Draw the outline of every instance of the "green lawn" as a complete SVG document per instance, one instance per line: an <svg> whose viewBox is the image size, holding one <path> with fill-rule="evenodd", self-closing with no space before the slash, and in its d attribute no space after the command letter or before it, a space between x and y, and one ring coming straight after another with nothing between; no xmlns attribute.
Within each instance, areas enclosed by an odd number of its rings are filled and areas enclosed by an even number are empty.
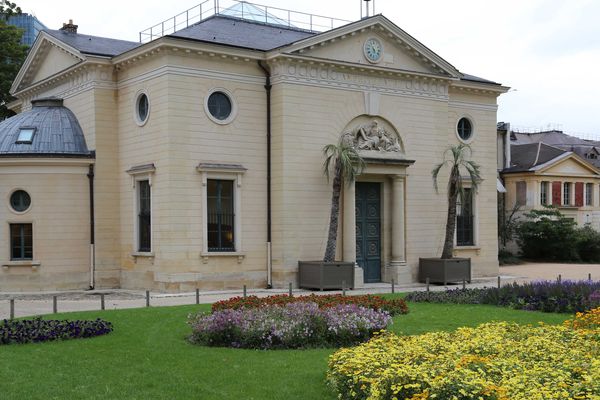
<svg viewBox="0 0 600 400"><path fill-rule="evenodd" d="M187 314L199 310L209 310L207 305L61 314L58 318L81 319L104 318L114 323L114 333L98 338L38 344L0 346L0 399L258 399L336 399L324 383L327 359L333 349L307 350L265 351L202 347L189 344L184 340L189 331L186 321ZM450 330L462 326L471 326L491 320L507 320L522 323L560 323L569 316L511 310L489 306L410 303L410 314L395 318L391 330L406 335L438 330Z"/></svg>

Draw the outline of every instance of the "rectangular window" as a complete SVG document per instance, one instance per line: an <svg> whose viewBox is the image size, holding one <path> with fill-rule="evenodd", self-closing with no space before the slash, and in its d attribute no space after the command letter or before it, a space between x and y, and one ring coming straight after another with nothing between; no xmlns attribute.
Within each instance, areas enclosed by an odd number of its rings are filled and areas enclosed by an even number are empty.
<svg viewBox="0 0 600 400"><path fill-rule="evenodd" d="M465 188L462 200L459 195L459 203L457 209L457 219L456 223L457 227L456 231L457 233L457 246L467 246L474 245L474 230L473 195L471 188Z"/></svg>
<svg viewBox="0 0 600 400"><path fill-rule="evenodd" d="M151 189L149 180L142 180L137 182L138 190L138 252L151 252Z"/></svg>
<svg viewBox="0 0 600 400"><path fill-rule="evenodd" d="M570 205L570 183L566 182L564 183L563 184L563 205Z"/></svg>
<svg viewBox="0 0 600 400"><path fill-rule="evenodd" d="M11 260L33 260L33 245L32 224L28 224L10 224L10 236L11 256Z"/></svg>
<svg viewBox="0 0 600 400"><path fill-rule="evenodd" d="M525 206L527 202L527 185L525 181L520 181L516 183L517 194L516 205L521 206Z"/></svg>
<svg viewBox="0 0 600 400"><path fill-rule="evenodd" d="M543 205L548 205L548 192L549 182L544 182L546 181L542 182L541 181L540 192L540 203Z"/></svg>
<svg viewBox="0 0 600 400"><path fill-rule="evenodd" d="M585 188L585 205L588 206L592 206L593 202L593 184L591 183L586 183Z"/></svg>
<svg viewBox="0 0 600 400"><path fill-rule="evenodd" d="M35 133L35 128L20 128L17 140L16 139L16 144L31 144L33 140L33 137Z"/></svg>
<svg viewBox="0 0 600 400"><path fill-rule="evenodd" d="M218 252L235 251L234 226L235 215L234 212L234 181L230 180L223 180L209 179L207 182L207 223L208 251Z"/></svg>

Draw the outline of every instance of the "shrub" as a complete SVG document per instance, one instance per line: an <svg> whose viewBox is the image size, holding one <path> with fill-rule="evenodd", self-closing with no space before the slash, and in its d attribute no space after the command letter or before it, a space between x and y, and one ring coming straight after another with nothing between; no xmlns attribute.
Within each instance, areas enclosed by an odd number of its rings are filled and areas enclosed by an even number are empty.
<svg viewBox="0 0 600 400"><path fill-rule="evenodd" d="M262 349L325 347L351 345L365 341L375 332L385 329L391 321L389 313L357 306L352 304L343 304L321 309L315 302L295 302L283 305L267 305L251 308L226 309L209 314L203 313L191 315L188 322L192 329L191 342L202 345Z"/></svg>
<svg viewBox="0 0 600 400"><path fill-rule="evenodd" d="M527 220L520 223L516 229L517 237L517 242L524 258L535 259L573 261L580 260L577 247L577 239L576 224L572 219L564 217L557 208L547 207L542 210L533 210L525 214Z"/></svg>
<svg viewBox="0 0 600 400"><path fill-rule="evenodd" d="M321 308L326 308L344 304L353 304L370 309L386 311L391 315L404 314L408 313L408 308L405 301L399 298L389 300L379 296L369 295L350 296L334 295L318 295L312 294L305 296L297 296L291 297L287 295L277 295L260 298L256 296L240 297L236 297L214 303L211 308L213 312L228 309L253 308L271 305L284 305L295 302L310 302L315 303Z"/></svg>
<svg viewBox="0 0 600 400"><path fill-rule="evenodd" d="M398 336L388 333L375 337L368 342L353 348L340 349L329 358L328 383L338 394L340 399L487 399L492 400L569 399L594 399L600 397L600 348L596 339L564 326L523 326L513 323L501 322L484 324L476 328L461 328L451 333L437 332L414 336Z"/></svg>
<svg viewBox="0 0 600 400"><path fill-rule="evenodd" d="M99 319L93 321L79 320L74 321L64 320L44 320L39 317L31 320L4 320L0 322L0 345L5 344L20 344L34 342L42 342L56 340L63 340L79 338L87 338L107 334L113 331L112 323Z"/></svg>
<svg viewBox="0 0 600 400"><path fill-rule="evenodd" d="M487 304L503 306L519 309L549 312L571 313L584 311L593 307L599 299L593 294L596 292L600 293L600 281L593 282L589 281L539 281L521 284L515 283L505 285L500 288L492 288L456 289L439 292L413 292L408 294L405 299L409 301L420 302L428 301L438 303L471 304Z"/></svg>
<svg viewBox="0 0 600 400"><path fill-rule="evenodd" d="M582 261L591 262L596 262L600 261L600 233L588 225L585 226L576 230L577 244L577 249L579 257Z"/></svg>

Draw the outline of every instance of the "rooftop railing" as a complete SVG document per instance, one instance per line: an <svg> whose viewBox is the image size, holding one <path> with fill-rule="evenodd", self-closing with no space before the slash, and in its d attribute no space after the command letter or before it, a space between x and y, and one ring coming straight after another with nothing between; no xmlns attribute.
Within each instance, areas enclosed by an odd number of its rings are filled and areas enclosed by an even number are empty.
<svg viewBox="0 0 600 400"><path fill-rule="evenodd" d="M236 0L206 0L196 6L176 15L140 32L139 37L140 43L145 43L188 27L215 15L224 15L267 24L272 24L315 32L324 32L352 22L351 21L295 11Z"/></svg>

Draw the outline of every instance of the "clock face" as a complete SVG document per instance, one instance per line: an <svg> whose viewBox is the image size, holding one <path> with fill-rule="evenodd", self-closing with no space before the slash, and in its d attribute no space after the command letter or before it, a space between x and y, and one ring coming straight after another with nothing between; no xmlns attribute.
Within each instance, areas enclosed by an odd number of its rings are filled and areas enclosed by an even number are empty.
<svg viewBox="0 0 600 400"><path fill-rule="evenodd" d="M378 39L370 38L365 42L364 47L364 52L367 60L374 63L380 61L382 54L382 46Z"/></svg>

